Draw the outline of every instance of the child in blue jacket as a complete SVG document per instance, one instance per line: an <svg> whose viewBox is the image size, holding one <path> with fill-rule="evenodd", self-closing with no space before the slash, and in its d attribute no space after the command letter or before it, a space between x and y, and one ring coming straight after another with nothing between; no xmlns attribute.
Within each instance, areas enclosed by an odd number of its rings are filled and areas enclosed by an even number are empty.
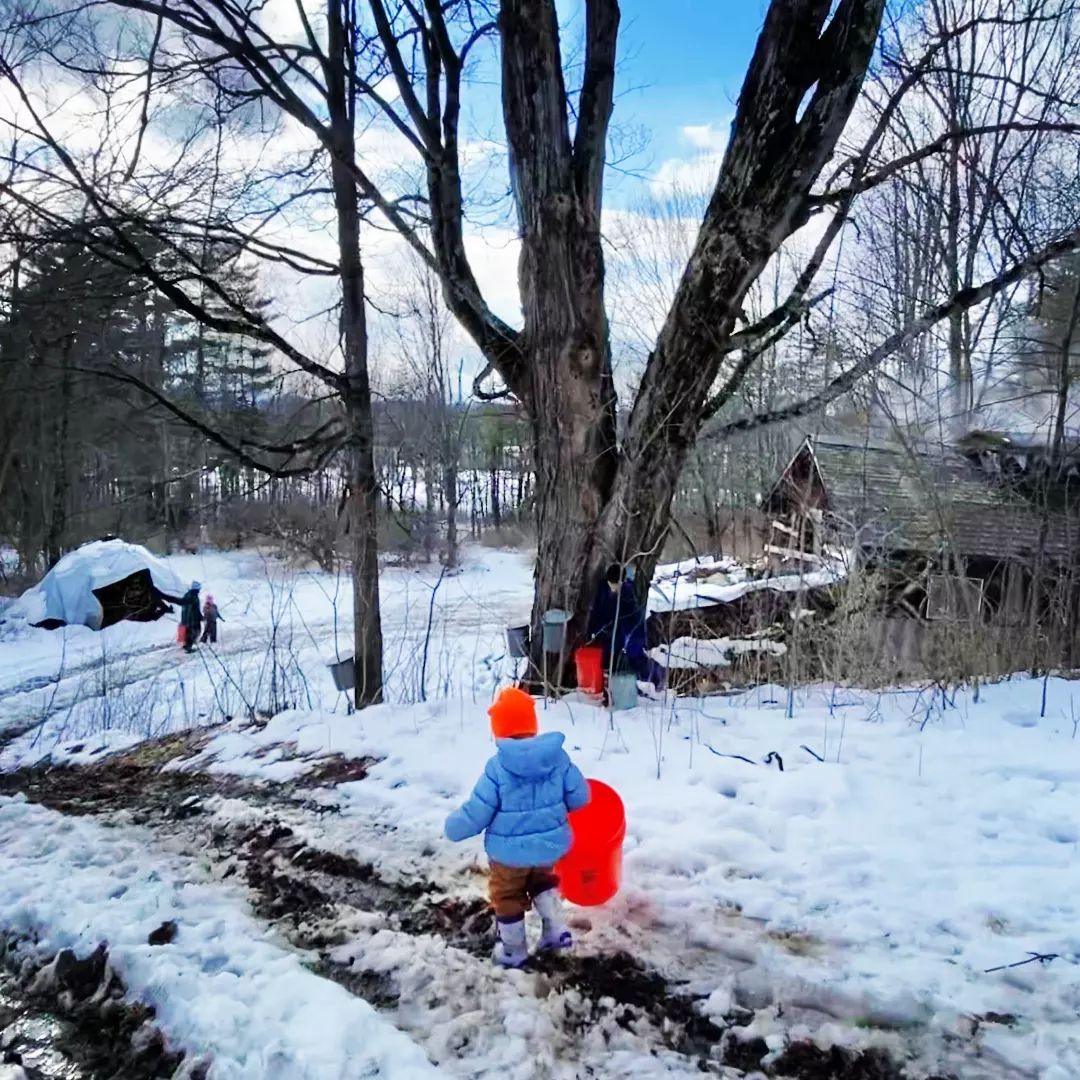
<svg viewBox="0 0 1080 1080"><path fill-rule="evenodd" d="M467 803L448 817L445 827L447 837L455 843L485 832L485 848L490 860L489 894L497 922L499 940L494 958L503 967L520 967L528 960L525 914L534 905L542 921L541 950L570 948L573 936L563 920L555 865L570 849L572 837L567 815L589 803L588 783L563 749L564 735L555 732L539 735L534 700L516 687L503 690L489 710L498 752L488 762Z"/></svg>

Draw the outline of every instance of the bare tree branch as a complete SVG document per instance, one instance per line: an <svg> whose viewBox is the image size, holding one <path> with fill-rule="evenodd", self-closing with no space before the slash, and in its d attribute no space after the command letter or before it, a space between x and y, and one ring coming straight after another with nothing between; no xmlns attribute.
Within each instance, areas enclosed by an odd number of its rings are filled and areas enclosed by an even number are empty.
<svg viewBox="0 0 1080 1080"><path fill-rule="evenodd" d="M1030 123L1024 122L1014 122L984 125L947 131L925 145L890 162L851 185L809 197L808 204L812 207L821 207L846 200L880 185L907 168L940 153L949 146L988 135L1032 132L1080 135L1080 123L1039 121Z"/></svg>
<svg viewBox="0 0 1080 1080"><path fill-rule="evenodd" d="M343 386L342 376L306 356L267 324L258 314L241 309L241 319L226 319L214 315L197 303L146 258L141 249L114 220L107 205L96 189L85 177L72 156L53 135L14 72L0 58L0 71L9 81L39 128L42 137L59 159L79 190L96 211L100 221L110 232L117 248L130 258L132 268L145 275L166 296L181 309L197 318L211 328L228 333L246 334L277 348L301 370L331 386ZM203 283L232 308L237 307L236 302L215 280L203 276Z"/></svg>
<svg viewBox="0 0 1080 1080"><path fill-rule="evenodd" d="M1051 262L1080 248L1080 230L1076 230L1017 263L976 287L964 290L932 308L900 330L891 335L845 372L831 380L823 390L792 404L728 422L708 431L706 436L711 439L724 439L733 434L813 414L848 392L862 379L908 343L959 311L966 311L996 296Z"/></svg>
<svg viewBox="0 0 1080 1080"><path fill-rule="evenodd" d="M831 288L818 294L807 302L787 311L780 322L774 322L772 315L754 325L760 327L768 320L772 326L769 332L756 333L752 339L742 344L742 355L721 389L709 398L702 411L702 422L708 421L738 393L753 366L762 355L775 346L806 316L813 307L833 294L835 290Z"/></svg>
<svg viewBox="0 0 1080 1080"><path fill-rule="evenodd" d="M602 198L603 174L608 127L612 113L617 39L620 16L617 0L586 0L586 49L584 79L581 91L573 149L573 160L578 194L583 204L592 208L599 215Z"/></svg>
<svg viewBox="0 0 1080 1080"><path fill-rule="evenodd" d="M131 386L161 406L192 430L196 431L228 453L239 462L267 476L279 478L304 475L318 471L345 443L346 437L339 420L331 420L307 436L284 444L266 444L255 441L233 439L207 423L135 374L118 369L73 367L72 370ZM312 460L300 466L275 465L251 455L245 447L262 450L267 453L285 455L286 462L301 453L317 452Z"/></svg>

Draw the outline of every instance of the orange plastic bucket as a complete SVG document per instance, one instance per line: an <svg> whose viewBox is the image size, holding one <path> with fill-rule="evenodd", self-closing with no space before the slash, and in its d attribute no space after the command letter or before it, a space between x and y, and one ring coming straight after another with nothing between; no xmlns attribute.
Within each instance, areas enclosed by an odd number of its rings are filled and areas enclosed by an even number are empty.
<svg viewBox="0 0 1080 1080"><path fill-rule="evenodd" d="M603 664L603 651L600 647L588 645L576 649L574 656L578 688L588 693L601 694L604 687Z"/></svg>
<svg viewBox="0 0 1080 1080"><path fill-rule="evenodd" d="M597 780L588 779L592 799L586 807L570 814L569 818L574 838L570 852L557 864L556 871L561 881L561 892L564 898L575 905L586 907L603 905L617 894L621 882L622 850L626 829L625 808L620 796L609 786Z"/></svg>

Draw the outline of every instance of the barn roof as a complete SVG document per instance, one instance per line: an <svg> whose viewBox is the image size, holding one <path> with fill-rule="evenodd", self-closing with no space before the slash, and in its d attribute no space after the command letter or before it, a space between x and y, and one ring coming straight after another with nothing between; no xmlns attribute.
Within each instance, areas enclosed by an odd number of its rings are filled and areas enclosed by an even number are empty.
<svg viewBox="0 0 1080 1080"><path fill-rule="evenodd" d="M939 445L908 445L857 437L831 435L808 438L774 489L774 498L806 498L823 509L835 525L857 533L859 546L897 551L934 551L946 544L962 555L1001 558L1026 558L1038 551L1045 527L1045 556L1057 560L1073 556L1080 546L1080 515L1055 509L1043 513L1020 489L1014 478L995 474L983 464L951 447Z"/></svg>

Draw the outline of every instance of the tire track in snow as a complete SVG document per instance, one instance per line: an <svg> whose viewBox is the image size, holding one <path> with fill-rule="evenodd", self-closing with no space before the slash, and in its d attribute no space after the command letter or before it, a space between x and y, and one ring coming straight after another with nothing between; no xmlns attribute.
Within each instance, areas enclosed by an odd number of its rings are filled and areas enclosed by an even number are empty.
<svg viewBox="0 0 1080 1080"><path fill-rule="evenodd" d="M36 675L0 691L0 748L66 714L87 717L90 727L123 729L124 723L168 697L159 691L164 687L173 698L183 697L193 685L198 690L194 708L220 711L220 701L242 704L265 681L261 673L255 688L244 685L250 672L238 667L238 662L270 654L270 639L246 635L211 650L204 647L188 657L172 642L100 655L49 674ZM50 742L83 741L91 738L76 722L76 732L69 737L63 730ZM183 727L191 728L210 715L201 711L196 718L185 714ZM120 714L115 720L101 717L115 707ZM182 713L188 707L183 701L174 706Z"/></svg>

